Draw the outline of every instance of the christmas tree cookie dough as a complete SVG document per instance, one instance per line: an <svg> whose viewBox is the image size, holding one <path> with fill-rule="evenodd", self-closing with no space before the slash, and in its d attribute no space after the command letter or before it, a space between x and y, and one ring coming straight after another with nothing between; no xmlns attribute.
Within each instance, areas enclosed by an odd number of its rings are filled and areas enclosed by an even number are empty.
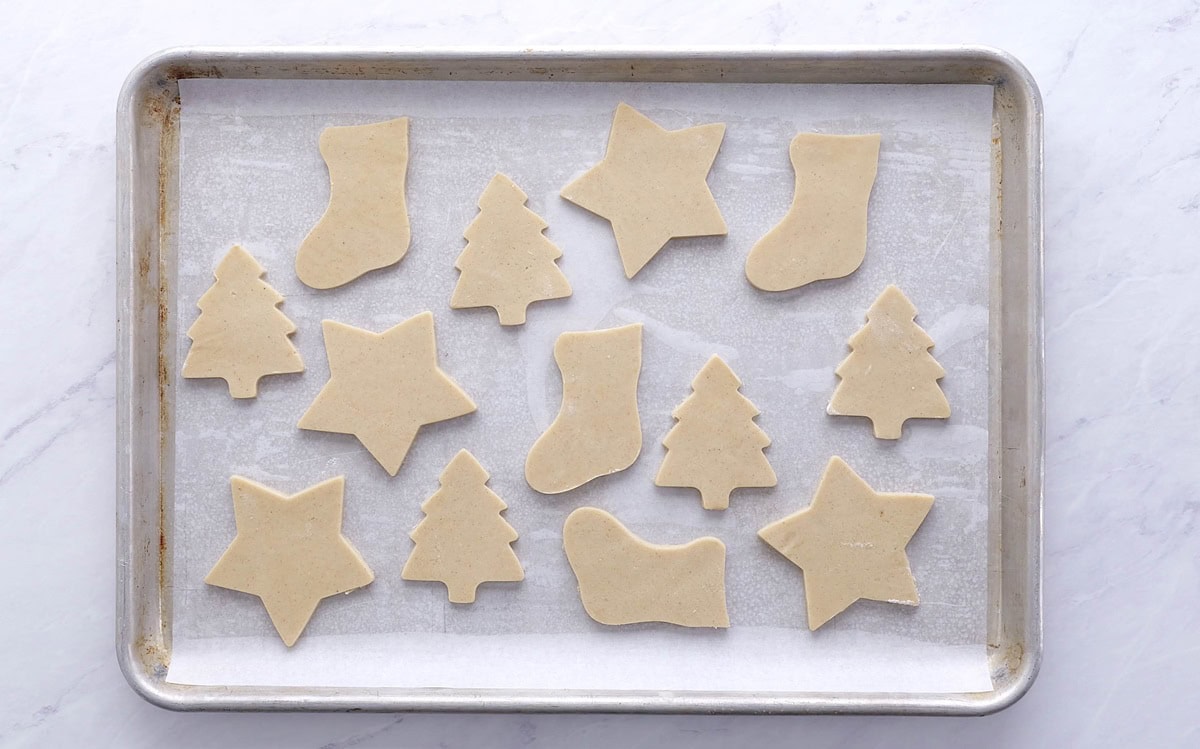
<svg viewBox="0 0 1200 749"><path fill-rule="evenodd" d="M283 296L260 278L265 271L248 252L235 245L218 264L215 274L215 282L199 299L200 316L187 332L192 343L182 369L184 378L221 378L226 380L233 398L251 398L257 396L257 381L263 376L302 372L304 367L299 353L288 338L297 328L277 307L283 300Z"/></svg>
<svg viewBox="0 0 1200 749"><path fill-rule="evenodd" d="M296 271L301 281L313 288L327 289L343 285L370 271L397 263L406 254L410 240L410 227L405 199L405 186L408 161L408 118L403 117L369 125L328 127L320 135L319 147L330 174L330 201L325 213L303 241L296 255Z"/></svg>
<svg viewBox="0 0 1200 749"><path fill-rule="evenodd" d="M911 605L918 605L918 595L905 550L907 545L928 514L934 500L929 494L877 493L838 457L833 457L827 465L811 505L807 508L768 525L759 531L760 538L802 569L809 629L814 631L860 598Z"/></svg>
<svg viewBox="0 0 1200 749"><path fill-rule="evenodd" d="M844 277L857 270L866 255L868 200L876 177L880 135L825 135L801 133L790 144L790 156L796 175L794 199L785 218L753 246L746 262L746 276L755 287L767 291L781 291L797 288L818 280Z"/></svg>
<svg viewBox="0 0 1200 749"><path fill-rule="evenodd" d="M726 235L728 230L705 180L724 137L725 124L716 123L670 131L664 129L628 105L622 103L616 108L605 159L560 191L562 197L610 221L626 276L632 279L671 238Z"/></svg>
<svg viewBox="0 0 1200 749"><path fill-rule="evenodd" d="M671 414L678 422L662 441L668 450L655 480L656 485L666 487L690 487L699 489L704 509L721 510L727 509L731 490L740 487L774 487L778 480L762 450L771 443L765 432L753 422L760 413L753 403L738 392L742 382L719 356L712 356L692 382L693 393Z"/></svg>
<svg viewBox="0 0 1200 749"><path fill-rule="evenodd" d="M519 325L525 323L527 306L532 302L566 297L571 295L571 286L555 262L563 253L542 233L548 224L525 205L528 196L504 174L495 174L478 201L480 213L463 234L469 242L454 264L461 273L449 304L453 309L491 307L496 310L501 325Z"/></svg>
<svg viewBox="0 0 1200 749"><path fill-rule="evenodd" d="M900 439L904 422L911 418L948 418L951 412L949 404L938 382L946 372L928 351L935 343L914 321L917 310L898 288L891 284L878 298L867 312L867 324L848 340L852 353L835 369L840 381L826 411L832 415L865 416L872 420L875 437L881 439Z"/></svg>
<svg viewBox="0 0 1200 749"><path fill-rule="evenodd" d="M344 479L338 476L288 497L248 479L234 476L231 480L237 535L204 580L207 584L259 596L284 643L290 648L302 633L321 599L365 586L373 581L373 574L356 550L341 533Z"/></svg>
<svg viewBox="0 0 1200 749"><path fill-rule="evenodd" d="M681 545L657 545L646 542L629 531L611 514L592 507L583 507L572 512L565 522L563 536L565 553L578 581L582 602L589 617L602 624L617 625L645 622L663 622L689 627L727 628L729 624L725 598L725 545L717 538L703 537Z"/></svg>
<svg viewBox="0 0 1200 749"><path fill-rule="evenodd" d="M460 450L440 475L440 488L420 507L426 516L409 535L415 545L401 573L404 580L441 582L446 585L450 603L474 603L477 589L482 582L515 582L524 579L523 569L510 545L519 535L501 516L507 505L485 485L490 475L467 450Z"/></svg>
<svg viewBox="0 0 1200 749"><path fill-rule="evenodd" d="M634 463L640 452L642 439L637 403L637 387L641 364L642 327L640 323L606 330L562 333L555 342L554 356L562 375L563 387L562 402L557 417L532 446L527 456L525 475L530 486L541 493L554 494L569 491L598 477L624 470Z"/></svg>
<svg viewBox="0 0 1200 749"><path fill-rule="evenodd" d="M425 311L379 334L333 321L323 321L322 325L331 375L328 381L299 421L299 428L354 435L393 477L402 463L420 426L458 417L476 411L476 406L469 396L439 368L432 313Z"/></svg>

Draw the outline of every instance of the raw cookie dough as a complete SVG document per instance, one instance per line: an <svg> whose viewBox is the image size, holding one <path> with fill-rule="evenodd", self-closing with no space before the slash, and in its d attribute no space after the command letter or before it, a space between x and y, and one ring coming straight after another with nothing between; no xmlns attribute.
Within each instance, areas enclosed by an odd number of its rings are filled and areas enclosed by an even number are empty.
<svg viewBox="0 0 1200 749"><path fill-rule="evenodd" d="M525 475L530 486L541 493L556 494L576 488L595 478L624 470L634 463L640 452L642 439L637 403L637 387L641 364L642 325L638 323L606 330L562 333L555 342L554 356L562 375L563 393L560 409L555 420L533 445L527 457Z"/></svg>
<svg viewBox="0 0 1200 749"><path fill-rule="evenodd" d="M237 535L204 580L207 584L251 594L260 597L279 635L288 647L292 646L303 631L321 599L365 586L373 581L373 574L357 551L341 533L344 477L332 478L289 497L248 479L234 475L231 480Z"/></svg>
<svg viewBox="0 0 1200 749"><path fill-rule="evenodd" d="M753 422L760 413L752 402L738 392L742 382L719 356L712 356L692 382L693 394L671 413L678 422L666 435L662 443L668 450L655 480L656 485L666 487L690 487L699 489L704 509L721 510L728 508L730 491L739 487L774 487L778 480L762 450L771 443L765 432Z"/></svg>
<svg viewBox="0 0 1200 749"><path fill-rule="evenodd" d="M572 291L569 283L554 261L562 255L562 251L541 233L548 227L543 219L525 206L527 196L504 174L495 174L478 201L480 213L463 234L469 242L454 264L461 273L452 295L450 307L456 309L492 306L497 311L501 325L519 325L525 322L527 305L536 301L563 298L571 295Z"/></svg>
<svg viewBox="0 0 1200 749"><path fill-rule="evenodd" d="M904 549L927 515L935 498L928 494L875 493L841 458L834 456L827 465L811 505L807 508L768 525L759 531L759 537L803 570L809 629L815 630L858 600L866 599L911 605L918 605L918 594Z"/></svg>
<svg viewBox="0 0 1200 749"><path fill-rule="evenodd" d="M628 105L621 103L616 109L605 158L561 191L562 197L610 221L612 226L626 276L631 279L671 238L725 235L729 232L705 180L724 137L725 124L716 123L670 131L664 129Z"/></svg>
<svg viewBox="0 0 1200 749"><path fill-rule="evenodd" d="M767 291L779 291L797 288L818 280L844 277L855 271L862 263L866 249L868 200L876 177L880 135L824 135L801 133L791 141L790 156L796 175L794 199L785 218L754 245L746 261L746 276L755 287Z"/></svg>
<svg viewBox="0 0 1200 749"><path fill-rule="evenodd" d="M876 439L900 439L904 421L911 418L948 418L951 412L949 404L938 382L946 373L929 352L935 342L913 321L918 311L896 286L890 284L867 311L867 324L848 340L852 353L837 367L836 374L841 378L826 412L832 415L864 416L871 419Z"/></svg>
<svg viewBox="0 0 1200 749"><path fill-rule="evenodd" d="M331 374L328 381L300 420L299 428L318 431L354 434L391 476L398 471L420 426L458 417L475 411L476 406L469 396L438 367L432 314L427 310L379 334L329 320L323 321L322 325Z"/></svg>
<svg viewBox="0 0 1200 749"><path fill-rule="evenodd" d="M410 228L405 199L405 186L408 161L408 118L402 117L374 124L325 128L320 137L319 148L330 173L330 200L326 211L301 244L296 257L296 271L301 281L313 288L327 289L343 285L372 270L392 265L406 254L410 240Z"/></svg>
<svg viewBox="0 0 1200 749"><path fill-rule="evenodd" d="M565 553L578 581L582 602L589 616L601 624L618 625L645 622L663 622L689 627L727 628L729 624L725 598L725 546L718 538L702 537L681 545L657 545L646 542L629 531L611 514L592 507L583 507L572 512L565 522L563 536Z"/></svg>
<svg viewBox="0 0 1200 749"><path fill-rule="evenodd" d="M266 375L303 372L304 368L299 352L288 338L297 328L277 307L283 300L283 296L260 278L265 271L248 252L239 246L233 246L218 265L215 274L215 282L197 301L201 314L186 333L192 342L182 369L183 378L221 378L226 380L232 398L249 398L257 396L257 380Z"/></svg>
<svg viewBox="0 0 1200 749"><path fill-rule="evenodd" d="M485 485L490 475L466 449L459 451L440 475L440 488L420 507L426 516L409 535L415 545L401 573L404 580L444 582L448 590L449 601L453 603L474 603L477 589L482 582L522 581L524 577L523 569L510 545L519 535L501 516L507 505Z"/></svg>

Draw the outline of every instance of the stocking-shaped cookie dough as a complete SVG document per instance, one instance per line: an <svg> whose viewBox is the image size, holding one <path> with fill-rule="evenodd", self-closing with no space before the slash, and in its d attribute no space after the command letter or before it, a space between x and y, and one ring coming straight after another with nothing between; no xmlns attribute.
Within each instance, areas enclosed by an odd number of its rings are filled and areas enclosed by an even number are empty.
<svg viewBox="0 0 1200 749"><path fill-rule="evenodd" d="M296 256L296 271L301 281L313 288L326 289L343 285L372 270L392 265L404 256L410 243L410 228L405 199L405 186L408 161L408 117L368 125L325 128L320 137L319 147L330 173L330 202L324 214L301 244Z"/></svg>
<svg viewBox="0 0 1200 749"><path fill-rule="evenodd" d="M951 412L949 404L938 382L946 372L928 351L935 343L914 321L917 310L898 288L889 285L867 312L867 324L848 340L852 353L837 367L836 374L841 378L827 410L830 415L866 416L872 421L876 439L900 439L904 421L911 418L948 418Z"/></svg>
<svg viewBox="0 0 1200 749"><path fill-rule="evenodd" d="M448 591L449 601L453 603L474 603L477 589L482 582L514 582L524 579L523 569L510 545L519 535L500 515L508 506L485 485L490 475L467 450L460 450L440 475L440 488L420 507L426 516L410 534L415 545L401 573L404 580L444 582Z"/></svg>
<svg viewBox="0 0 1200 749"><path fill-rule="evenodd" d="M561 190L562 197L610 221L626 276L632 279L672 238L726 235L728 230L705 180L724 137L725 124L713 123L671 131L664 129L628 105L621 103L616 110L604 159Z"/></svg>
<svg viewBox="0 0 1200 749"><path fill-rule="evenodd" d="M662 440L668 450L655 480L655 485L667 487L692 487L700 490L704 509L722 510L728 508L730 492L737 487L773 487L778 479L762 451L771 442L766 433L753 422L760 413L753 403L739 393L742 382L719 356L712 356L692 382L693 394L671 413L678 422Z"/></svg>
<svg viewBox="0 0 1200 749"><path fill-rule="evenodd" d="M818 280L844 277L855 271L862 263L866 249L868 200L876 177L880 135L824 135L801 133L794 138L790 147L790 156L796 175L795 195L785 218L754 245L746 262L746 276L754 286L765 291L779 291L797 288Z"/></svg>
<svg viewBox="0 0 1200 749"><path fill-rule="evenodd" d="M828 463L810 506L760 529L759 537L802 569L809 628L814 631L860 598L917 606L918 594L905 549L932 507L934 497L923 494L880 493L875 491L839 457L832 457Z"/></svg>
<svg viewBox="0 0 1200 749"><path fill-rule="evenodd" d="M725 545L715 537L702 537L681 545L657 545L646 542L629 531L611 514L592 507L582 507L568 515L563 532L564 549L577 580L583 605L591 618L603 624L616 625L644 622L665 622L683 626L725 628L729 626L725 597Z"/></svg>
<svg viewBox="0 0 1200 749"><path fill-rule="evenodd" d="M527 196L506 175L498 174L492 178L478 202L480 213L463 234L469 242L454 264L461 273L451 299L451 308L493 307L496 311L501 325L519 325L525 323L527 306L532 302L566 297L571 294L571 286L555 262L563 252L541 233L547 228L547 222L525 206Z"/></svg>
<svg viewBox="0 0 1200 749"><path fill-rule="evenodd" d="M261 278L264 270L249 253L239 246L234 246L218 264L215 275L216 281L199 299L200 316L186 333L193 342L181 370L184 378L224 378L234 399L256 397L258 379L267 375L302 372L304 368L299 352L288 338L297 328L277 307L284 298Z"/></svg>
<svg viewBox="0 0 1200 749"><path fill-rule="evenodd" d="M562 333L555 343L554 356L562 375L563 385L562 404L555 420L533 445L527 457L525 475L530 486L541 493L556 494L573 489L595 478L626 469L635 461L640 451L642 439L637 404L637 387L641 364L642 324L597 331Z"/></svg>

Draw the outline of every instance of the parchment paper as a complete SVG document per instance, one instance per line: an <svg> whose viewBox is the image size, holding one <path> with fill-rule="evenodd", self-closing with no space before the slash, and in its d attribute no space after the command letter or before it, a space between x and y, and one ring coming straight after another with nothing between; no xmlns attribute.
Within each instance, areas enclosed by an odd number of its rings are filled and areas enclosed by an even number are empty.
<svg viewBox="0 0 1200 749"><path fill-rule="evenodd" d="M267 268L267 280L284 295L307 372L263 379L257 400L233 401L222 380L176 380L173 650L168 680L193 684L976 692L991 688L986 663L989 183L992 93L990 87L182 80L181 203L177 289L178 363L187 352L186 332L219 257L239 242ZM921 597L919 608L861 601L814 634L806 629L802 574L756 537L757 528L807 505L826 460L840 454L877 490L930 492L937 502L908 549ZM323 601L296 647L284 648L256 597L203 585L203 578L236 533L228 480L236 473L291 493L335 475L346 475L344 531L377 574L367 589ZM613 108L624 100L670 129L720 120L729 126L709 182L729 226L729 236L673 241L632 281L624 279L609 223L557 197L560 188L603 156ZM299 431L295 424L329 376L319 321L330 318L379 332L427 308L435 315L441 365L480 404L477 414L422 429L397 477L391 479L352 436ZM586 504L608 509L648 541L671 544L711 534L726 542L730 631L699 631L654 624L609 628L587 618L561 546L561 526L568 512ZM878 177L871 200L867 259L851 277L778 295L754 291L742 273L748 248L785 214L794 188L787 144L796 132L883 133ZM646 324L639 400L644 436L642 455L633 468L561 496L539 496L523 480L524 454L556 414L561 388L551 346L560 332L608 327L635 321ZM323 127L411 115L408 197L413 239L404 261L330 292L307 289L293 274L294 251L327 205L329 176L316 146ZM888 283L897 283L914 302L947 374L942 384L955 413L948 421L910 421L900 442L874 440L867 419L826 416L835 370L871 302ZM780 479L777 488L737 490L727 512L704 512L696 491L653 486L673 408L690 393L689 381L714 352L730 363L763 413L758 422L774 441L767 453ZM527 580L518 584L484 584L472 606L450 605L442 585L400 580L421 502L438 487L437 475L458 449L469 448L492 474L491 487L507 502ZM530 196L529 207L545 218L575 293L568 300L534 304L523 328L501 329L492 310L449 310L463 230L477 213L476 199L494 172L506 172Z"/></svg>

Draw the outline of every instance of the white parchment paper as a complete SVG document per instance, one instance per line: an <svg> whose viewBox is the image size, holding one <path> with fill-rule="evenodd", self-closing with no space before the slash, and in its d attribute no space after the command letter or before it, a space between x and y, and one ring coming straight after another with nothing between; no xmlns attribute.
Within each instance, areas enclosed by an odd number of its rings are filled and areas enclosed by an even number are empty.
<svg viewBox="0 0 1200 749"><path fill-rule="evenodd" d="M978 691L991 688L986 663L989 180L992 94L990 87L182 80L181 203L177 289L178 362L187 354L186 332L219 257L239 242L267 268L267 281L283 294L307 372L263 379L257 400L233 401L221 380L176 380L176 452L171 682L198 684L699 690ZM755 537L758 527L809 504L823 465L836 453L879 490L930 492L937 502L908 549L922 599L919 608L861 601L814 634L807 630L801 572ZM290 493L335 475L346 475L344 531L377 574L369 588L323 601L295 648L283 647L257 598L204 585L203 578L236 533L228 477L238 473ZM729 126L709 182L729 226L729 236L672 241L632 282L624 278L609 224L558 197L559 188L603 157L613 108L624 100L670 129L720 120ZM480 405L475 414L422 429L397 477L391 479L352 436L300 431L295 424L329 376L319 324L328 318L380 332L425 309L434 312L441 365ZM729 631L700 631L655 624L608 628L586 617L561 546L561 524L572 509L586 505L604 507L649 541L669 544L713 534L726 543ZM758 293L743 277L748 248L785 214L794 190L787 143L798 131L883 134L878 175L871 201L868 258L851 277L781 294ZM632 468L561 496L539 496L523 480L524 454L557 413L561 387L551 348L557 334L634 322L646 324L639 402L644 434L642 455ZM408 196L413 242L403 262L331 291L309 290L293 274L294 252L326 206L330 187L316 143L323 127L411 116ZM868 306L888 283L897 283L914 302L947 374L942 384L955 413L948 421L909 422L899 443L874 440L868 420L825 415L839 363ZM714 352L730 363L763 413L758 422L774 441L767 453L780 479L777 488L737 490L727 512L705 512L695 491L653 486L673 408L690 393L690 379ZM527 580L518 584L484 584L474 606L449 605L443 585L400 580L420 508L449 459L464 446L492 473L491 487L507 502ZM449 310L457 257L481 191L496 170L513 177L564 253L560 264L575 289L572 298L532 305L525 327L501 330L492 310Z"/></svg>

